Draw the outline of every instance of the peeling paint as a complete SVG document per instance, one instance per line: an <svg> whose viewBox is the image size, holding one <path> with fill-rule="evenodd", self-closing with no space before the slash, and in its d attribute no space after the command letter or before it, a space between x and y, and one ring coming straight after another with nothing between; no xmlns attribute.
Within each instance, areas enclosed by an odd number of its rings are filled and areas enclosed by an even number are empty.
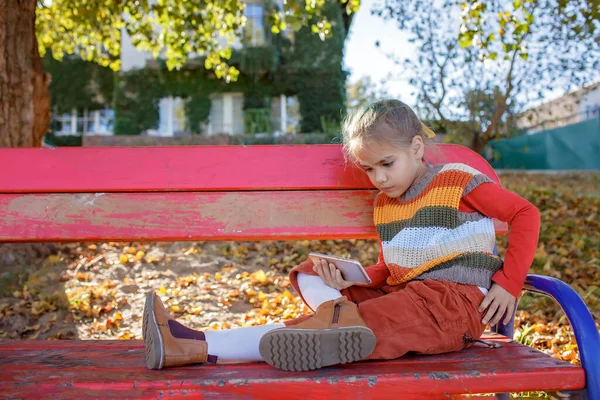
<svg viewBox="0 0 600 400"><path fill-rule="evenodd" d="M429 378L433 380L447 380L451 378L450 374L446 373L428 373Z"/></svg>
<svg viewBox="0 0 600 400"><path fill-rule="evenodd" d="M92 200L86 202L85 204L88 205L93 206L96 201L96 199L105 195L107 193L96 193L95 192L94 197Z"/></svg>
<svg viewBox="0 0 600 400"><path fill-rule="evenodd" d="M231 385L236 386L249 386L250 383L248 379L231 379L227 382Z"/></svg>
<svg viewBox="0 0 600 400"><path fill-rule="evenodd" d="M76 240L111 240L115 238L125 238L129 240L244 240L296 239L307 238L315 239L335 238L369 238L377 236L372 221L372 196L362 191L347 191L310 192L192 193L158 193L34 194L0 195L0 241L37 241L61 239Z"/></svg>
<svg viewBox="0 0 600 400"><path fill-rule="evenodd" d="M509 351L506 357L497 357L497 351L491 352L483 348L474 347L461 352L440 356L427 356L433 363L425 366L421 363L425 358L418 357L414 360L370 362L298 373L281 371L260 363L238 364L168 369L159 372L147 370L143 363L144 347L142 340L127 341L0 341L0 381L4 382L3 394L12 398L44 398L51 394L58 398L100 398L109 393L121 398L185 396L212 398L254 398L276 400L301 397L306 398L387 398L392 393L411 393L413 399L438 396L452 397L456 393L468 393L481 386L496 392L525 390L536 384L541 390L559 387L566 391L585 388L585 373L581 367L554 359L540 352L531 355L527 347L517 344L505 344L501 351Z"/></svg>

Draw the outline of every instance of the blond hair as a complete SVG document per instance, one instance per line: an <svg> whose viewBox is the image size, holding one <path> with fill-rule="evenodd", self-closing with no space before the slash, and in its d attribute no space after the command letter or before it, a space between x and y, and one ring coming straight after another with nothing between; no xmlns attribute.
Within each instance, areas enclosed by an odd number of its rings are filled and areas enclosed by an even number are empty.
<svg viewBox="0 0 600 400"><path fill-rule="evenodd" d="M408 147L415 136L420 136L425 143L434 138L436 134L419 119L411 108L399 100L382 100L371 104L364 109L354 110L347 115L342 124L342 135L343 147L347 157L355 161L356 155L370 140L384 141L396 147Z"/></svg>

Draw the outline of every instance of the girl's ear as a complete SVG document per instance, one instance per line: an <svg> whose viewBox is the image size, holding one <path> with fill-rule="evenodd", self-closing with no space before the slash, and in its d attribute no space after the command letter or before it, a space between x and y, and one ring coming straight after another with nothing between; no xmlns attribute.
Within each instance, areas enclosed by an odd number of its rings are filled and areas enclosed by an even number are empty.
<svg viewBox="0 0 600 400"><path fill-rule="evenodd" d="M413 154L415 158L420 160L424 157L425 145L423 140L421 136L417 135L413 137L411 145L411 149Z"/></svg>

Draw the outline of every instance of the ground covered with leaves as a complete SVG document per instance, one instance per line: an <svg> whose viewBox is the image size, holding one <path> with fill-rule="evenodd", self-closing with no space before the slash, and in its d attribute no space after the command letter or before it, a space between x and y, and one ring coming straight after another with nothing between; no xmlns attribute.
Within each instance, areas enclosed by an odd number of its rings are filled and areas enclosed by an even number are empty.
<svg viewBox="0 0 600 400"><path fill-rule="evenodd" d="M140 339L144 294L151 289L158 292L172 313L190 327L200 329L220 329L276 322L297 317L308 312L294 292L287 278L288 271L306 258L309 250L357 258L366 266L374 263L378 254L377 242L361 240L333 241L249 242L122 243L0 244L0 339ZM600 316L600 174L502 174L503 185L530 200L540 209L542 216L542 232L532 271L565 280L582 296L598 323ZM579 355L570 325L559 308L549 299L528 294L523 297L517 317L516 339L568 362L579 363ZM500 254L506 247L506 237L499 240Z"/></svg>

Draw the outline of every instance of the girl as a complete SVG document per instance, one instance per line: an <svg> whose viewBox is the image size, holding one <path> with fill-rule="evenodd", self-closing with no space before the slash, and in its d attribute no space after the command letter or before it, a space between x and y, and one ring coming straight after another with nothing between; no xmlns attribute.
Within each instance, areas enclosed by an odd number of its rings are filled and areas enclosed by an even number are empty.
<svg viewBox="0 0 600 400"><path fill-rule="evenodd" d="M396 99L378 102L348 116L342 128L344 149L348 157L362 168L380 192L375 200L374 221L379 235L381 252L377 264L366 269L372 281L370 285L358 285L343 279L339 270L323 261L316 264L309 260L293 269L290 275L291 284L315 314L282 323L221 331L194 331L174 321L153 292L148 294L144 311L143 329L148 369L157 369L170 366L226 360L265 361L279 368L298 371L367 359L395 359L407 353L434 354L464 349L479 338L487 324L496 325L504 316L504 323L509 322L536 249L540 225L539 212L528 201L504 189L471 167L458 163L428 166L424 159L425 143L434 136L409 107ZM492 217L510 224L509 244L504 261L493 255L495 235Z"/></svg>

